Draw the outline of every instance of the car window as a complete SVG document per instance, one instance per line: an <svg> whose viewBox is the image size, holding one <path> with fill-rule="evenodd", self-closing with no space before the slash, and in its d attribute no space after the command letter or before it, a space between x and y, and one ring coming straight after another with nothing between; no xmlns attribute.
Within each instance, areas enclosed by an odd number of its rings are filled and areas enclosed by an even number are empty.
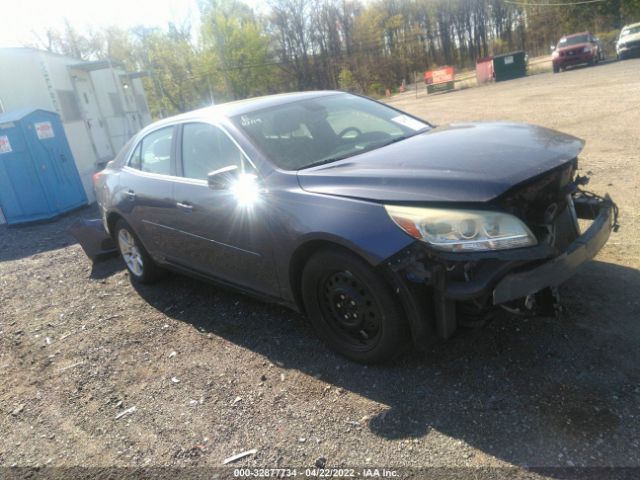
<svg viewBox="0 0 640 480"><path fill-rule="evenodd" d="M140 156L142 142L139 142L132 154L131 155L127 164L127 166L137 169L141 169L141 154Z"/></svg>
<svg viewBox="0 0 640 480"><path fill-rule="evenodd" d="M182 160L184 177L193 179L206 180L209 173L227 166L235 165L242 169L244 165L244 155L227 134L218 127L209 124L197 123L184 124L182 139Z"/></svg>
<svg viewBox="0 0 640 480"><path fill-rule="evenodd" d="M558 45L559 48L586 43L590 42L590 35L584 34L582 35L576 35L574 36L561 38Z"/></svg>
<svg viewBox="0 0 640 480"><path fill-rule="evenodd" d="M287 170L297 170L320 164L336 161L404 139L430 129L428 124L374 101L349 94L334 94L287 103L257 111L249 112L233 117L235 122L250 138L263 153L280 168Z"/></svg>
<svg viewBox="0 0 640 480"><path fill-rule="evenodd" d="M144 137L142 141L137 145L129 159L128 166L147 172L167 175L171 175L171 151L174 127L168 127L155 131Z"/></svg>
<svg viewBox="0 0 640 480"><path fill-rule="evenodd" d="M620 37L623 37L632 34L640 33L640 25L638 26L631 27L627 28L624 28L621 32Z"/></svg>
<svg viewBox="0 0 640 480"><path fill-rule="evenodd" d="M337 109L331 112L327 117L327 121L335 133L339 135L342 133L347 137L355 137L358 131L363 133L380 132L384 132L393 136L401 135L403 131L398 124L392 123L385 119L378 117L366 112L351 109L347 107L342 109Z"/></svg>

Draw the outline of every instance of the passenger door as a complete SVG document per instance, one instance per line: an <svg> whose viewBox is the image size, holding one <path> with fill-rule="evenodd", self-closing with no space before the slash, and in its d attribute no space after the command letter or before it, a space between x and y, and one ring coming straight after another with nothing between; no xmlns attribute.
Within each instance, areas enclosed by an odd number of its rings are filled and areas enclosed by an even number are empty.
<svg viewBox="0 0 640 480"><path fill-rule="evenodd" d="M266 198L263 193L252 203L238 202L238 197L229 190L213 190L208 186L207 175L211 172L234 164L240 172L257 174L247 157L226 132L219 127L206 123L187 123L182 126L180 147L178 153L181 178L174 186L174 198L178 212L177 216L182 246L175 254L180 256L176 260L189 268L262 293L276 295L279 291L273 265L271 237L268 223Z"/></svg>
<svg viewBox="0 0 640 480"><path fill-rule="evenodd" d="M173 248L175 239L174 226L175 203L173 199L173 186L175 179L175 126L170 126L153 131L144 137L134 149L121 173L119 207L146 248L156 258L166 256Z"/></svg>

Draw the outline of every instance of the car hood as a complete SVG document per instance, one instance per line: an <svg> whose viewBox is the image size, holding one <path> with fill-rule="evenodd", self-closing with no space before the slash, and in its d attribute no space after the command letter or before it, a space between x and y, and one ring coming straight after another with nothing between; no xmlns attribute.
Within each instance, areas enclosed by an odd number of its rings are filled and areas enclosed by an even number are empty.
<svg viewBox="0 0 640 480"><path fill-rule="evenodd" d="M558 52L567 52L567 51L583 49L584 47L588 47L592 48L594 46L590 43L586 42L585 43L581 43L567 46L563 47L557 49Z"/></svg>
<svg viewBox="0 0 640 480"><path fill-rule="evenodd" d="M488 202L514 186L574 159L583 148L584 142L578 138L531 124L497 123L460 123L439 127L399 142L334 163L298 171L298 180L301 188L309 192L389 202L411 201L416 202Z"/></svg>

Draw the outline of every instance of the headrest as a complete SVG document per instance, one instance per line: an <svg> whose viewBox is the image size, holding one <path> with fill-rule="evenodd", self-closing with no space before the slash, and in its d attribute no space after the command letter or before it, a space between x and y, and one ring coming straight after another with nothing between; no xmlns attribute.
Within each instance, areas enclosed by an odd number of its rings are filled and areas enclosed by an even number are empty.
<svg viewBox="0 0 640 480"><path fill-rule="evenodd" d="M280 112L275 115L272 122L272 133L276 135L285 135L290 133L299 129L302 122L302 117L301 113L288 111L286 112Z"/></svg>

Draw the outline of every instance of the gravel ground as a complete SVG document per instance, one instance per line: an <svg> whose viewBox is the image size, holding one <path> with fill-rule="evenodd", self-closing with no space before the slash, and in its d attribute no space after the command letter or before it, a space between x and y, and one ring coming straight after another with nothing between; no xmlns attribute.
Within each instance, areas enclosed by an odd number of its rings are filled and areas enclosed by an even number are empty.
<svg viewBox="0 0 640 480"><path fill-rule="evenodd" d="M640 460L640 269L639 225L640 59L555 74L547 74L431 97L409 93L391 99L392 104L440 124L456 120L508 119L540 124L588 139L581 162L582 174L592 172L591 190L612 193L620 206L622 227L601 253L562 289L566 311L559 320L501 315L483 329L465 331L424 354L408 354L389 366L371 367L356 365L333 354L318 342L301 316L176 274L155 286L133 287L117 257L92 265L65 230L76 218L96 216L93 207L46 224L0 229L0 466L87 466L96 467L219 466L226 457L252 448L258 452L236 462L234 466L304 468L316 465L366 467L518 467L514 470L490 470L528 478L568 478L565 470L536 471L536 467L638 467ZM477 477L482 470L459 470L462 478Z"/></svg>

